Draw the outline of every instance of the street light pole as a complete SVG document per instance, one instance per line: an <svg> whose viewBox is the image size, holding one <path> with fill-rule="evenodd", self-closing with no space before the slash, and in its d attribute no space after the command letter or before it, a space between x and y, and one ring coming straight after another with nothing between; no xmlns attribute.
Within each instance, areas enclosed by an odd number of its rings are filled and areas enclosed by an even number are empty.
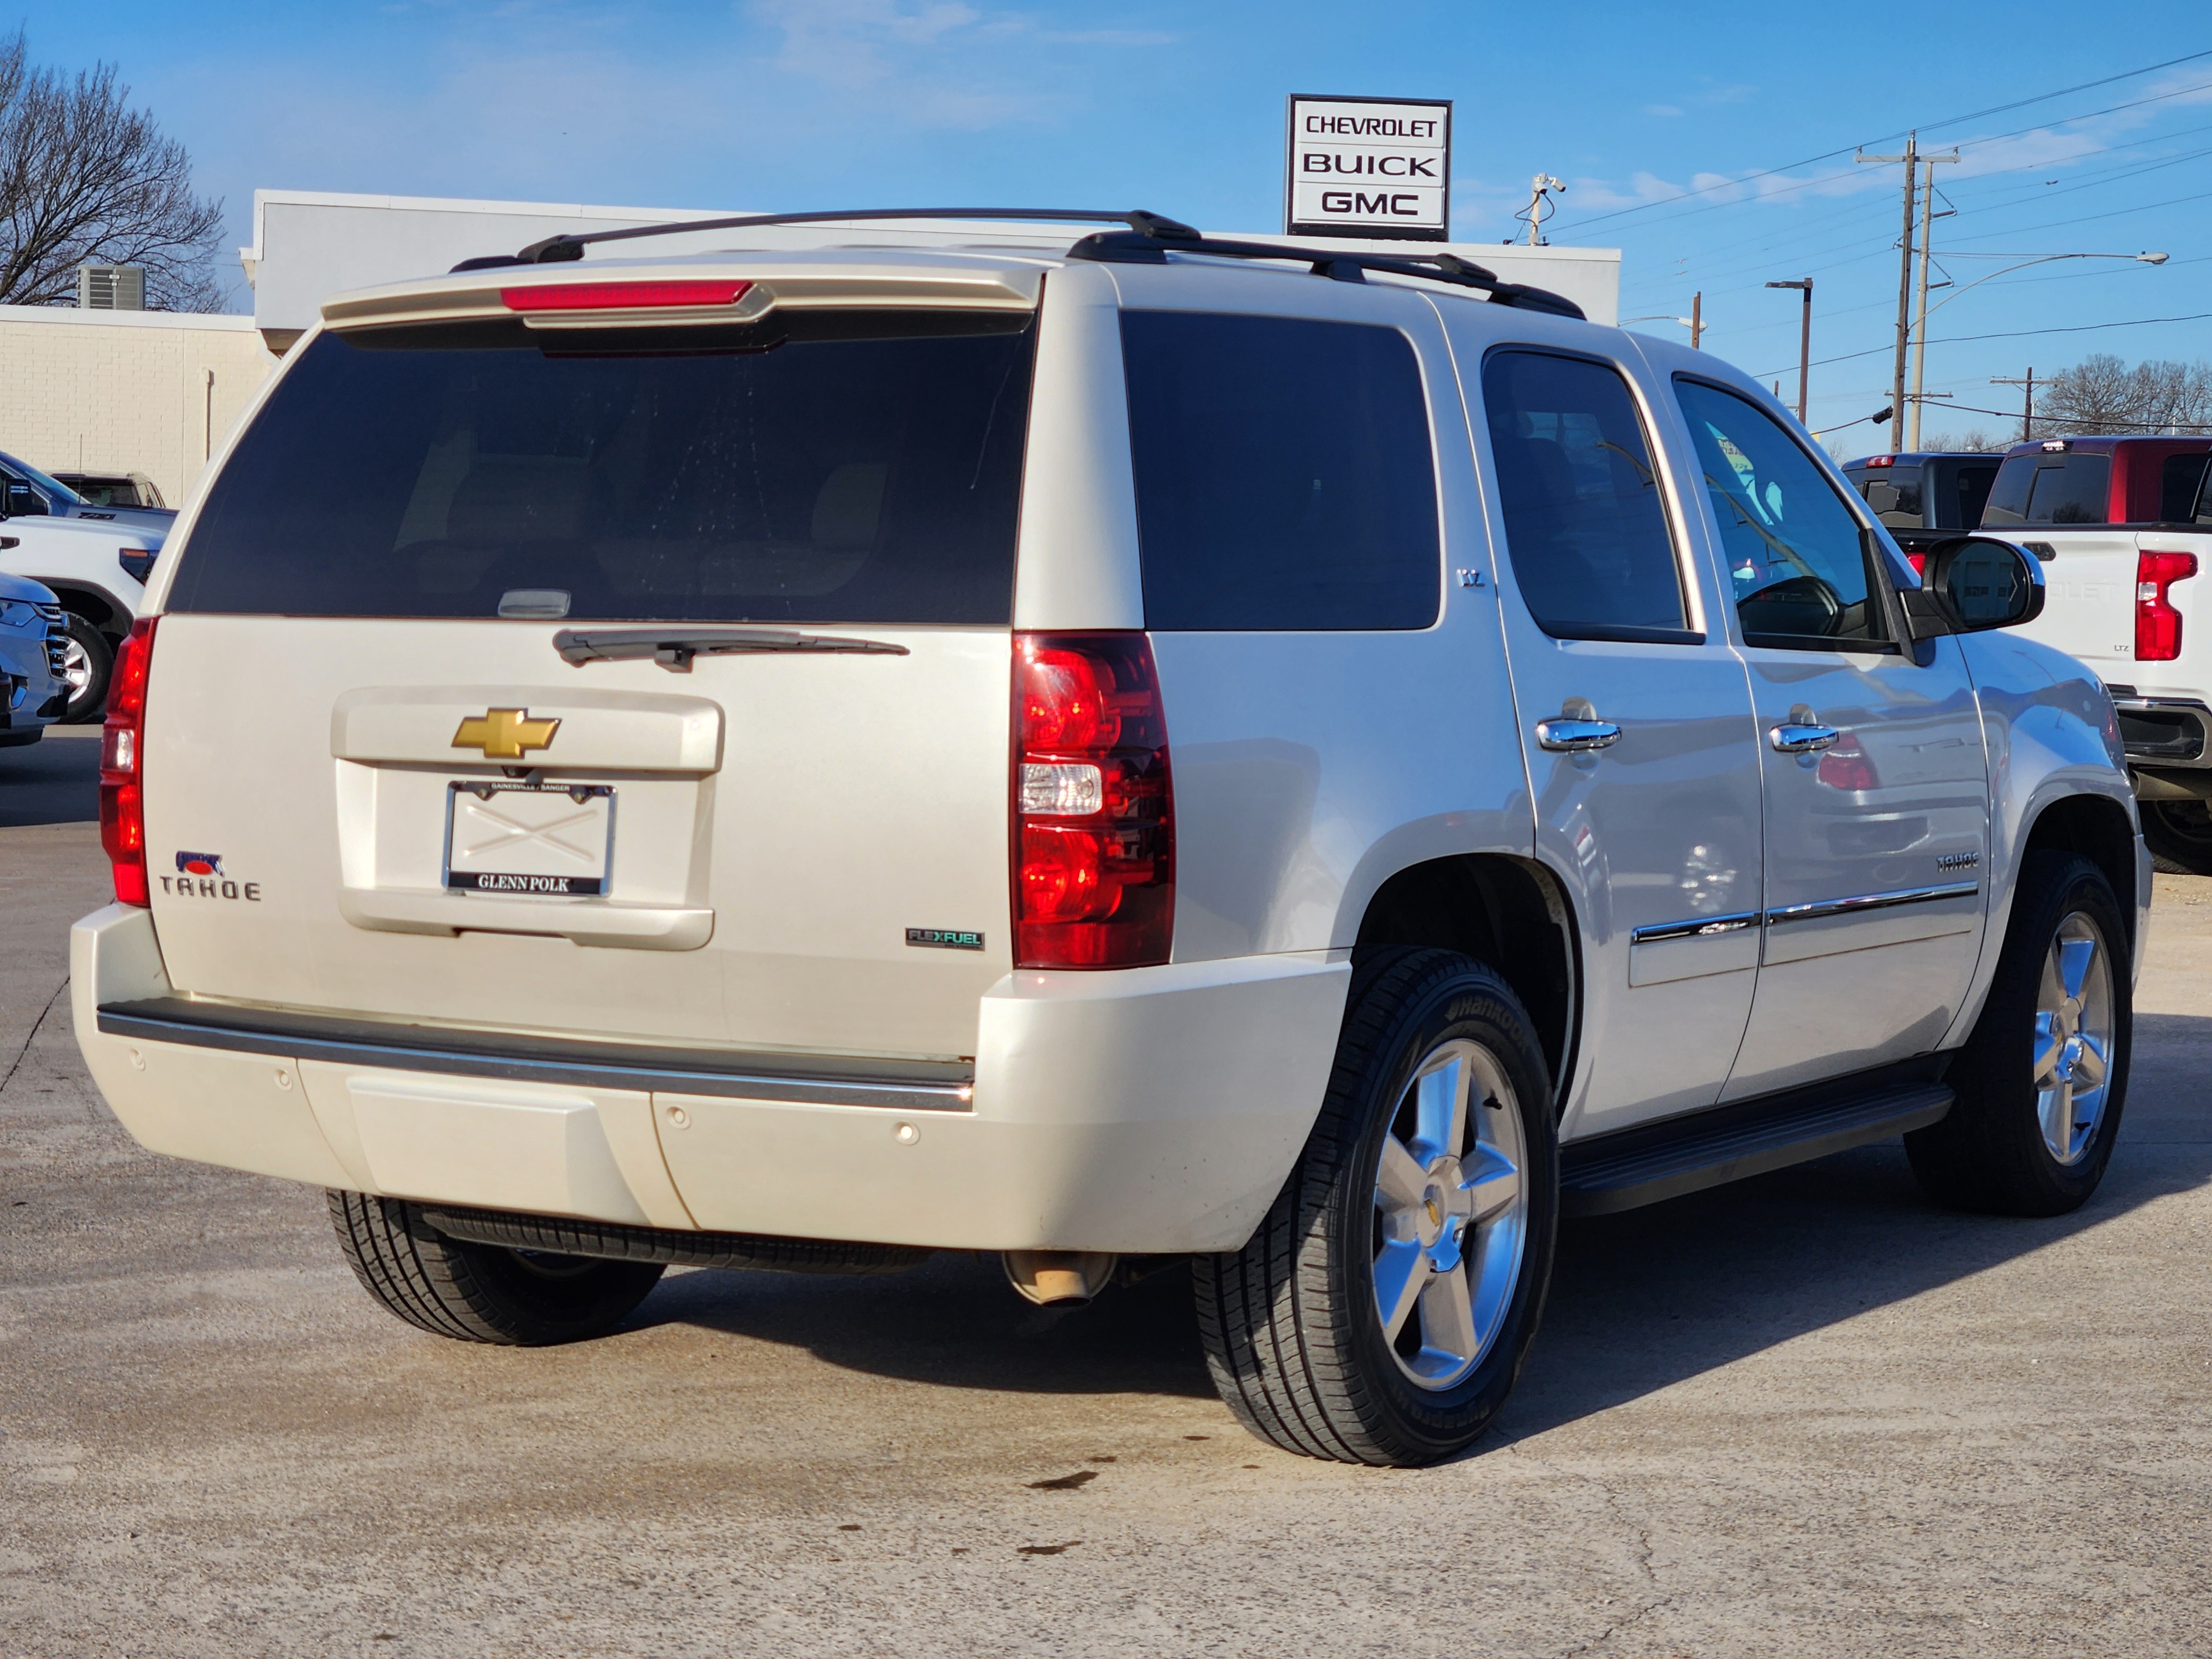
<svg viewBox="0 0 2212 1659"><path fill-rule="evenodd" d="M1809 367L1809 337L1814 281L1809 277L1793 281L1772 281L1765 284L1768 289L1802 289L1802 303L1801 313L1801 361L1796 413L1802 427L1808 424L1808 383Z"/></svg>

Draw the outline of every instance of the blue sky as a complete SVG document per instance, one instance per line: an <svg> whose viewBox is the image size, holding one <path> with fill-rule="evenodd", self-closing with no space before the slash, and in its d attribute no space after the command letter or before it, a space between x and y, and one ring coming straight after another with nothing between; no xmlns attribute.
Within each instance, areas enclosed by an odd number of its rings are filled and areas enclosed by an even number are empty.
<svg viewBox="0 0 2212 1659"><path fill-rule="evenodd" d="M1710 349L1794 392L1798 299L1763 282L1811 275L1816 282L1812 424L1827 428L1887 401L1901 168L1853 166L1854 144L1888 152L1909 126L1966 159L1941 169L1937 255L1955 287L1937 290L1927 387L1990 410L2017 405L1990 377L2059 368L2088 353L2212 358L2212 56L1970 119L1978 112L2212 49L2212 10L2196 3L1941 5L1896 9L1462 3L993 3L993 0L708 0L612 6L577 0L421 0L369 6L76 0L24 12L33 59L75 68L105 58L196 159L202 189L225 198L242 243L256 186L763 210L932 204L1147 205L1212 228L1274 229L1279 216L1283 95L1291 92L1448 97L1455 100L1454 234L1467 240L1504 239L1539 168L1567 179L1553 240L1624 249L1623 316L1683 314L1702 289ZM1963 286L2039 254L2170 252L2163 268L2119 259L2067 259ZM2002 420L1929 410L1929 433Z"/></svg>

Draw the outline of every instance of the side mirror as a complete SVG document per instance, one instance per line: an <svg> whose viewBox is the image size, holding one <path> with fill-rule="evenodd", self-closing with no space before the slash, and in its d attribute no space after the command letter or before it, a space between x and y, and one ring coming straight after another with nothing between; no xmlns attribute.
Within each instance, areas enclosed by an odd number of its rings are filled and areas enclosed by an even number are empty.
<svg viewBox="0 0 2212 1659"><path fill-rule="evenodd" d="M2034 619L2042 611L2046 592L2039 561L2018 544L1988 535L1960 536L1935 545L1926 554L1921 589L1905 591L1905 611L1914 637L1920 640L1945 633L1966 633L2020 625Z"/></svg>

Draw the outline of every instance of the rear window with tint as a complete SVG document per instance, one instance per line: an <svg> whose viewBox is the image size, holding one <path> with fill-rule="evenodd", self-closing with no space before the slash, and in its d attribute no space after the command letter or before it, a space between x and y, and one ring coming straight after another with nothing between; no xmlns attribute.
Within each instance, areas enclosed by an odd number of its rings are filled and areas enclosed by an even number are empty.
<svg viewBox="0 0 2212 1659"><path fill-rule="evenodd" d="M1382 326L1214 313L1125 311L1121 319L1146 625L1164 632L1420 629L1436 621L1440 588L1440 539L1427 406L1414 349L1401 332Z"/></svg>
<svg viewBox="0 0 2212 1659"><path fill-rule="evenodd" d="M1027 314L808 313L745 328L532 331L518 322L439 325L322 334L274 391L210 490L169 599L172 610L312 616L495 617L504 595L534 589L568 594L568 617L609 620L990 624L1010 621L1019 486L1035 334Z"/></svg>
<svg viewBox="0 0 2212 1659"><path fill-rule="evenodd" d="M1923 471L1918 467L1894 466L1847 473L1861 496L1883 524L1893 526L1917 526L1922 524L1924 504Z"/></svg>
<svg viewBox="0 0 2212 1659"><path fill-rule="evenodd" d="M2109 522L2110 456L2075 453L2018 455L2003 461L1983 513L1981 523L1991 526L2014 524L2104 524Z"/></svg>
<svg viewBox="0 0 2212 1659"><path fill-rule="evenodd" d="M1996 462L1954 463L1954 471L1950 488L1938 495L1936 523L1940 527L1969 529L1978 526L1999 468Z"/></svg>

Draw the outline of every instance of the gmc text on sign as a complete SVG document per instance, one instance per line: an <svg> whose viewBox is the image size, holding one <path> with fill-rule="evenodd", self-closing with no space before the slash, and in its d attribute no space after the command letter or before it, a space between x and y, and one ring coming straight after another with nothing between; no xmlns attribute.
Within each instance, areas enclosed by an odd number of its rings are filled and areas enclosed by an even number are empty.
<svg viewBox="0 0 2212 1659"><path fill-rule="evenodd" d="M1285 234L1440 240L1449 238L1450 101L1292 95L1289 100L1285 217Z"/></svg>

